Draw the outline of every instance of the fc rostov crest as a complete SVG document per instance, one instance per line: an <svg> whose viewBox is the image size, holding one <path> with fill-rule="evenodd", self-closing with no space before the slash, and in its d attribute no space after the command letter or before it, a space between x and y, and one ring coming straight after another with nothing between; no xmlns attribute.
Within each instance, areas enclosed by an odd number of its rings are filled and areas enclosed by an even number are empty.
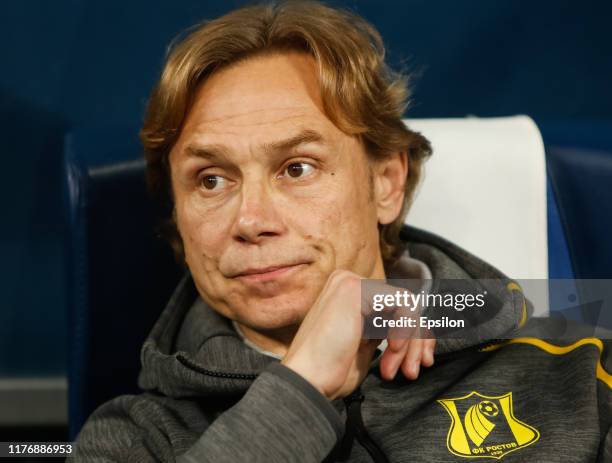
<svg viewBox="0 0 612 463"><path fill-rule="evenodd" d="M513 411L513 401L511 392L501 396L487 396L474 391L463 397L437 400L446 409L452 420L447 437L447 445L450 452L458 456L470 458L491 458L500 459L507 454L532 444L538 440L540 436L539 432L533 427L515 418Z"/></svg>

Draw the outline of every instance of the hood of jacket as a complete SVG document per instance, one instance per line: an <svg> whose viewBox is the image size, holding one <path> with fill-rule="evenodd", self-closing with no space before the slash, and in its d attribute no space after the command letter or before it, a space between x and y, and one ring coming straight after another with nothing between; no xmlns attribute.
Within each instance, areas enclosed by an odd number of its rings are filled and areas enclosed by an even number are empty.
<svg viewBox="0 0 612 463"><path fill-rule="evenodd" d="M191 275L188 271L181 280L140 351L142 367L139 377L139 386L146 391L157 392L173 398L208 396L230 396L244 393L259 373L271 362L276 360L247 346L233 328L231 321L206 305L198 295ZM442 355L467 349L503 337L508 337L523 325L532 312L531 304L525 299L520 291L512 290L512 281L492 266L450 242L436 235L410 226L402 228L401 236L406 248L406 255L425 263L430 270L433 279L459 279L480 284L486 278L487 290L491 297L488 303L490 317L478 326L477 332L467 337L437 339L435 354ZM400 266L387 269L387 278L409 278Z"/></svg>

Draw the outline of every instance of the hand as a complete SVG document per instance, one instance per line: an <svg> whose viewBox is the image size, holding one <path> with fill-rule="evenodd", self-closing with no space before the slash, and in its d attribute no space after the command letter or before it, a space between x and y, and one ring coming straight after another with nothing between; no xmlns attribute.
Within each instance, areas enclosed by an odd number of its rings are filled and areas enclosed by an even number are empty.
<svg viewBox="0 0 612 463"><path fill-rule="evenodd" d="M434 351L436 339L388 339L388 346L382 355L380 362L380 369L381 375L384 379L391 380L396 376L397 372L400 368L406 378L414 380L418 378L421 365L428 367L432 366L434 362Z"/></svg>
<svg viewBox="0 0 612 463"><path fill-rule="evenodd" d="M375 350L380 340L362 340L364 318L369 315L369 307L361 301L361 277L351 272L340 269L332 273L317 300L304 319L287 353L281 362L305 378L330 400L348 395L362 382L368 371ZM433 364L433 350L435 339L405 339L389 338L389 346L383 354L380 364L381 375L386 379L392 379L400 368L408 378L415 380L418 376L420 365L429 366Z"/></svg>

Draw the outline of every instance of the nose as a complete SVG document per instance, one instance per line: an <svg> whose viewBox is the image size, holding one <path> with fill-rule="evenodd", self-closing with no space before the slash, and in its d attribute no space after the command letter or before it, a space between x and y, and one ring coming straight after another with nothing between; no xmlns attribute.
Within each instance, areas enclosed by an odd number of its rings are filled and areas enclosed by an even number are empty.
<svg viewBox="0 0 612 463"><path fill-rule="evenodd" d="M232 232L234 237L237 241L255 244L259 244L263 241L272 237L282 235L284 228L282 218L278 212L273 193L268 185L260 179L253 179L248 182L245 180L242 185L240 202Z"/></svg>

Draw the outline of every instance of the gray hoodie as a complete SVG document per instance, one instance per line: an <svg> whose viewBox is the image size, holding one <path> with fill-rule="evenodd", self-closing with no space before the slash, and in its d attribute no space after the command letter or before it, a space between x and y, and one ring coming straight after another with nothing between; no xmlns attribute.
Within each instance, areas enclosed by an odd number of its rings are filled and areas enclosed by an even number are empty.
<svg viewBox="0 0 612 463"><path fill-rule="evenodd" d="M484 458L489 462L502 458L506 462L612 462L612 382L609 343L592 338L578 342L535 339L522 334L543 321L532 319L521 329L519 324L532 310L520 292L507 290L509 280L496 269L444 239L410 226L401 231L409 256L425 263L435 279L498 279L497 305L480 336L468 339L438 339L434 367L423 369L415 382L398 375L394 381L383 381L375 361L361 386L348 397L330 402L303 378L274 359L246 346L229 321L202 302L188 273L180 283L142 348L141 394L118 397L100 406L89 418L77 438L75 458L80 461L152 462L359 462L445 462ZM405 276L400 268L386 270L395 278Z"/></svg>

